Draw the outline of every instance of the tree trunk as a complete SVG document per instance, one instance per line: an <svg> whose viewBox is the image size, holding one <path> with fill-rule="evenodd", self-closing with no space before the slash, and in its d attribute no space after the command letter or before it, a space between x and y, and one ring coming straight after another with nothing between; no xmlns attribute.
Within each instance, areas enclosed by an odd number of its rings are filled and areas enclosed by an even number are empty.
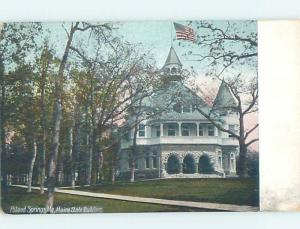
<svg viewBox="0 0 300 229"><path fill-rule="evenodd" d="M75 174L78 169L77 162L79 157L81 145L81 120L80 105L78 104L76 104L75 111L75 124L74 131L75 137L73 145L72 164L72 171L73 177L72 184L72 188L75 188Z"/></svg>
<svg viewBox="0 0 300 229"><path fill-rule="evenodd" d="M77 28L79 23L77 21L74 27L72 24L68 39L64 52L63 57L60 64L58 74L55 81L55 97L56 99L54 107L55 112L54 113L54 121L53 136L51 149L49 157L48 176L48 184L47 197L46 206L47 212L52 212L54 199L55 182L56 176L56 163L59 145L60 133L60 127L62 116L62 96L64 76L64 72L69 53L71 44L72 42L73 36Z"/></svg>
<svg viewBox="0 0 300 229"><path fill-rule="evenodd" d="M100 152L99 155L99 161L97 173L99 177L99 178L98 182L102 183L104 179L102 171L103 169L103 165L104 161L103 152Z"/></svg>
<svg viewBox="0 0 300 229"><path fill-rule="evenodd" d="M32 180L34 165L36 160L37 152L37 146L36 141L34 138L33 147L33 151L32 158L30 164L28 176L28 185L27 192L31 192L32 190L31 191L32 185Z"/></svg>
<svg viewBox="0 0 300 229"><path fill-rule="evenodd" d="M100 153L98 148L97 147L97 142L96 142L98 134L97 134L95 129L93 129L92 142L91 147L92 145L92 163L91 180L91 185L96 185L97 181L98 174L99 168ZM100 134L99 135L100 137Z"/></svg>
<svg viewBox="0 0 300 229"><path fill-rule="evenodd" d="M135 164L133 161L131 164L131 171L130 182L134 182L135 180Z"/></svg>
<svg viewBox="0 0 300 229"><path fill-rule="evenodd" d="M92 147L90 143L89 133L88 135L87 133L87 138L86 140L88 153L88 157L87 172L86 184L89 185L91 185L91 181L92 167L92 158L93 160L92 155L93 157L92 151Z"/></svg>
<svg viewBox="0 0 300 229"><path fill-rule="evenodd" d="M46 208L48 212L52 212L54 199L54 195L56 176L56 165L58 150L60 142L59 143L60 133L60 126L62 113L61 106L60 102L61 103L60 99L56 102L54 116L54 132L52 146L50 153L48 169L48 180L47 184L48 188L47 193L47 197Z"/></svg>
<svg viewBox="0 0 300 229"><path fill-rule="evenodd" d="M86 167L86 183L87 185L91 185L92 168L93 150L93 143L92 145L93 140L91 140L91 136L93 136L93 129L91 127L89 120L89 106L92 110L92 94L94 93L90 93L90 104L86 104L85 109L85 113L86 119L85 119L86 137L86 150L87 154L86 158L87 162ZM90 118L93 118L93 114L92 117Z"/></svg>
<svg viewBox="0 0 300 229"><path fill-rule="evenodd" d="M69 153L69 157L71 165L71 186L74 190L75 186L75 173L74 164L73 159L74 161L73 148L73 128L72 126L69 130L69 145L70 149Z"/></svg>
<svg viewBox="0 0 300 229"><path fill-rule="evenodd" d="M247 149L246 145L244 141L241 141L239 144L239 162L238 160L239 166L239 175L242 179L243 178L247 177L248 173L247 175L247 166L246 161L247 153Z"/></svg>
<svg viewBox="0 0 300 229"><path fill-rule="evenodd" d="M44 194L44 187L46 171L45 165L46 163L46 120L45 101L45 85L46 75L47 69L42 73L41 88L41 119L42 139L41 151L40 158L40 194Z"/></svg>
<svg viewBox="0 0 300 229"><path fill-rule="evenodd" d="M64 166L64 160L63 162L64 154L64 147L60 147L63 149L60 150L57 164L58 164L57 175L57 181L59 185L62 185L63 183Z"/></svg>
<svg viewBox="0 0 300 229"><path fill-rule="evenodd" d="M130 182L134 182L135 180L135 167L136 151L136 142L138 130L138 125L136 120L136 123L134 127L133 146L132 144L131 155L131 173Z"/></svg>
<svg viewBox="0 0 300 229"><path fill-rule="evenodd" d="M115 181L115 168L113 165L112 170L112 174L111 181L114 185Z"/></svg>
<svg viewBox="0 0 300 229"><path fill-rule="evenodd" d="M240 128L239 132L240 136L239 143L239 162L238 160L239 168L239 176L243 178L247 177L246 157L247 155L247 146L245 142L245 137L244 130L245 132L244 125L244 117L241 110L239 117L239 122Z"/></svg>

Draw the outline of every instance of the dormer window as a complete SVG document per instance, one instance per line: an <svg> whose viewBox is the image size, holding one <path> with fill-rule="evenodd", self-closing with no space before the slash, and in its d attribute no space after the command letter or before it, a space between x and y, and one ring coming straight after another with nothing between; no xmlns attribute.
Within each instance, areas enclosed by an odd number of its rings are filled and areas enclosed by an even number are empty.
<svg viewBox="0 0 300 229"><path fill-rule="evenodd" d="M192 109L192 106L188 104L184 104L182 107L182 113L191 113Z"/></svg>
<svg viewBox="0 0 300 229"><path fill-rule="evenodd" d="M182 104L180 103L176 103L175 105L174 103L173 109L175 112L180 113L182 112Z"/></svg>

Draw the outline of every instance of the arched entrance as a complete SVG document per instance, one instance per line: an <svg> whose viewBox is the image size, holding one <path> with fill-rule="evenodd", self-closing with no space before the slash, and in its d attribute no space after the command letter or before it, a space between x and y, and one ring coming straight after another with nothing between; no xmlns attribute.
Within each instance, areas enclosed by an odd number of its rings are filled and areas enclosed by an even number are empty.
<svg viewBox="0 0 300 229"><path fill-rule="evenodd" d="M168 158L167 167L167 173L169 174L173 174L180 173L180 163L177 157L173 155L172 155Z"/></svg>
<svg viewBox="0 0 300 229"><path fill-rule="evenodd" d="M196 173L195 172L195 163L194 159L192 155L189 155L185 156L185 157L183 161L183 173L188 174Z"/></svg>
<svg viewBox="0 0 300 229"><path fill-rule="evenodd" d="M213 171L213 167L208 156L206 155L204 155L200 157L198 167L199 167L198 169L199 173L206 174L211 174Z"/></svg>

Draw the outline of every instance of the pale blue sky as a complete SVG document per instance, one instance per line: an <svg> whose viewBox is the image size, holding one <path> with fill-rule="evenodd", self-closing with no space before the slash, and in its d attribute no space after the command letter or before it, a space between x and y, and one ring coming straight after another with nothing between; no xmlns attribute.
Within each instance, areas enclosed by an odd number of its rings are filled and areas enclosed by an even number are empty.
<svg viewBox="0 0 300 229"><path fill-rule="evenodd" d="M194 61L190 61L193 57L183 55L191 50L195 53L200 53L203 51L199 46L188 41L181 41L175 40L175 32L172 21L140 21L138 22L127 22L117 23L116 26L120 29L116 30L116 34L122 37L129 42L134 43L140 43L143 48L151 52L156 60L158 67L162 67L167 56L172 43L182 63L184 68L188 69L192 66L201 75L205 75L205 63L199 63ZM67 38L61 23L45 23L45 27L50 30L51 37L50 39L55 45L59 55L61 55ZM233 21L238 23L238 27L241 31L246 30L250 32L257 32L257 28L256 24L252 24L250 27L246 27L245 21ZM225 28L227 21L212 21L216 25ZM244 66L243 72L247 74L254 74L254 70ZM204 34L206 30L198 30L194 28L197 34ZM175 21L183 24L187 25L187 21ZM66 29L69 29L69 23L65 24ZM185 46L179 46L179 42Z"/></svg>
<svg viewBox="0 0 300 229"><path fill-rule="evenodd" d="M155 57L159 68L163 65L166 58L171 45L172 43L184 67L188 68L192 66L203 74L205 71L203 68L203 63L202 65L194 61L190 61L195 58L193 57L184 55L191 49L194 53L199 53L203 52L199 46L189 41L179 41L175 39L176 37L175 32L172 21L151 21L147 22L132 22L122 23L119 27L118 33L122 36L127 40L131 42L137 43L141 43L145 48L151 50ZM234 21L238 23L238 28L242 31L253 32L257 32L257 27L255 23L250 26L242 21ZM214 21L213 23L219 27L224 28L226 27L227 23L226 21ZM207 31L194 28L197 35L203 34ZM188 23L184 21L180 21L178 22L185 25ZM179 46L179 42L185 46ZM251 69L246 69L244 70L248 71Z"/></svg>

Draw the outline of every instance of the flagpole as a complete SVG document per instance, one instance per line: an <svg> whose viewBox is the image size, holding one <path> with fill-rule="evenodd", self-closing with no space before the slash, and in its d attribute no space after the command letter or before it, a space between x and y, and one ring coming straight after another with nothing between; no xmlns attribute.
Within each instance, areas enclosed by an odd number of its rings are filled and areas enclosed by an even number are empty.
<svg viewBox="0 0 300 229"><path fill-rule="evenodd" d="M171 20L170 25L170 43L172 48L173 44L172 31L173 31L172 28L173 24L172 26L173 22Z"/></svg>

